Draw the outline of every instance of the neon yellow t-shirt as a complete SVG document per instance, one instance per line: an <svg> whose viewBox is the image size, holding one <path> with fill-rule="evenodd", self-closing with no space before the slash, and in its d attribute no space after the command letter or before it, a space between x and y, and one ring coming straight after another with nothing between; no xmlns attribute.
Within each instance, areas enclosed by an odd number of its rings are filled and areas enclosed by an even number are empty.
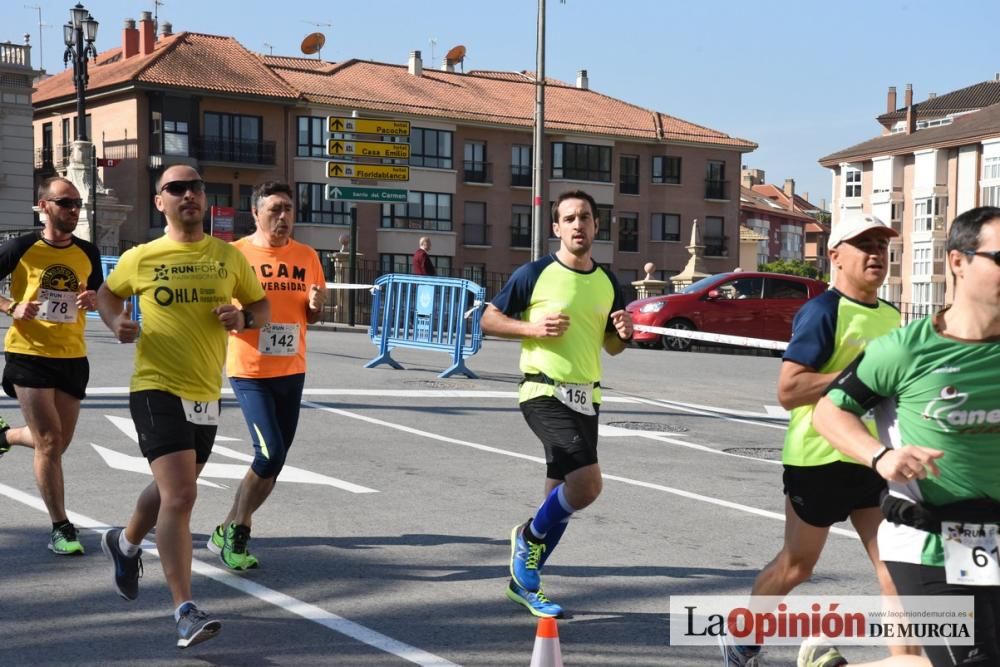
<svg viewBox="0 0 1000 667"><path fill-rule="evenodd" d="M265 299L265 294L245 257L230 244L209 236L192 243L176 242L165 236L127 251L106 280L108 288L122 299L138 293L142 320L141 333L137 343L134 372L130 385L130 391L162 390L189 400L202 401L217 400L221 394L222 372L228 335L212 309L237 299L245 305Z"/></svg>

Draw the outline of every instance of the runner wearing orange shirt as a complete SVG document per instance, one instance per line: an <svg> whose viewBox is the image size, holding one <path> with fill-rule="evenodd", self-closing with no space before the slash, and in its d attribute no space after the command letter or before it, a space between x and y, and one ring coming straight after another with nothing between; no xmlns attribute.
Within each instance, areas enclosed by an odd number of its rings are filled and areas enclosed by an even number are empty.
<svg viewBox="0 0 1000 667"><path fill-rule="evenodd" d="M266 182L255 189L252 198L252 210L256 223L256 233L233 243L250 262L272 306L271 324L231 335L228 349L227 374L248 425L255 452L255 459L236 492L233 504L224 522L215 528L207 545L230 569L243 570L258 567L258 559L248 551L252 516L271 493L285 461L297 427L306 369L306 325L318 321L326 296L325 279L319 258L314 248L291 239L295 213L291 187L284 183Z"/></svg>

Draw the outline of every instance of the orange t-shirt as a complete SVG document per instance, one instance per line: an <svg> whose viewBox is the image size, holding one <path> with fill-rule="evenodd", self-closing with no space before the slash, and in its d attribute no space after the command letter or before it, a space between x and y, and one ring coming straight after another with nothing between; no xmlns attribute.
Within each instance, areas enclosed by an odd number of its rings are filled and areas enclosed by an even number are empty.
<svg viewBox="0 0 1000 667"><path fill-rule="evenodd" d="M229 377L252 378L269 378L304 373L306 369L306 344L305 339L310 288L315 284L326 290L323 269L316 251L312 247L292 240L283 247L261 247L253 245L248 236L232 243L248 260L267 295L271 310L271 325L230 335L227 360L227 373Z"/></svg>

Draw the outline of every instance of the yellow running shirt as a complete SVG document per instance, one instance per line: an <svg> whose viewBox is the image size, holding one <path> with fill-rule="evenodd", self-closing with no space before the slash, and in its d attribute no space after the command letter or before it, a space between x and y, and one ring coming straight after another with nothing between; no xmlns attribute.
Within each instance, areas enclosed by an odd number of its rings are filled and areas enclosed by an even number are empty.
<svg viewBox="0 0 1000 667"><path fill-rule="evenodd" d="M271 325L261 329L253 329L229 336L227 375L233 377L261 379L304 373L306 369L306 343L305 339L310 288L315 284L325 290L325 279L318 255L312 247L292 240L282 247L258 247L247 237L232 243L248 260L269 300L271 308Z"/></svg>
<svg viewBox="0 0 1000 667"><path fill-rule="evenodd" d="M161 390L193 401L212 401L220 398L223 366L228 334L212 309L236 299L245 304L263 300L265 295L244 256L230 244L209 236L192 243L176 242L165 236L127 251L106 280L107 287L121 299L138 293L142 320L135 358L135 367L130 386L130 391Z"/></svg>

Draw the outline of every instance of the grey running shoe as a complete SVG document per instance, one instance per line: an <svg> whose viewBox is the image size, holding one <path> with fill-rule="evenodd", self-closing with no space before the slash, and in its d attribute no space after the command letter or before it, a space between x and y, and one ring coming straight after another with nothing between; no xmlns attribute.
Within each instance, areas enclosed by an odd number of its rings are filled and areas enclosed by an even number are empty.
<svg viewBox="0 0 1000 667"><path fill-rule="evenodd" d="M113 529L107 531L102 538L101 543L102 550L112 562L114 567L113 581L119 596L126 600L133 601L138 597L138 582L143 572L141 557L142 549L133 557L126 556L119 548L119 538L123 529Z"/></svg>
<svg viewBox="0 0 1000 667"><path fill-rule="evenodd" d="M762 656L762 649L758 646L746 646L736 645L730 642L728 636L719 636L719 645L722 652L723 662L724 667L765 667L765 663Z"/></svg>
<svg viewBox="0 0 1000 667"><path fill-rule="evenodd" d="M182 610L177 625L177 648L186 648L210 639L217 635L221 629L221 622L215 619L210 618L208 614L196 607L193 603L188 603Z"/></svg>

